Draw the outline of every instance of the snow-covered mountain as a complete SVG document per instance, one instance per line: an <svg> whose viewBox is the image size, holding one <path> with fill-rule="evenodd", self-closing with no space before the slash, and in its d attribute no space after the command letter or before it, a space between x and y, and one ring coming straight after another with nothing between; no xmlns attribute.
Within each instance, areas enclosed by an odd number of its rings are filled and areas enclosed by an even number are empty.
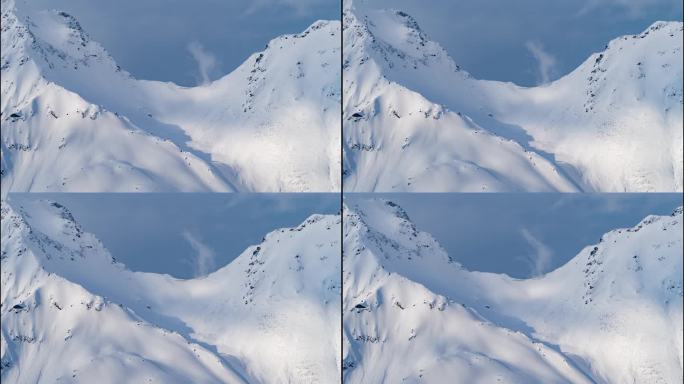
<svg viewBox="0 0 684 384"><path fill-rule="evenodd" d="M605 234L597 244L586 247L565 265L539 278L519 280L504 275L467 271L457 261L459 255L448 255L430 235L417 229L403 209L390 201L368 199L344 209L343 298L343 376L346 383L388 382L432 383L680 383L682 379L682 249L682 208L677 208L671 216L649 216L632 228L618 229Z"/></svg>
<svg viewBox="0 0 684 384"><path fill-rule="evenodd" d="M89 191L334 191L340 189L340 21L317 21L301 33L274 38L262 52L255 53L231 73L207 85L188 88L162 82L138 80L120 68L103 47L89 37L74 17L63 12L38 9L27 0L2 0L1 112L2 136L2 191Z"/></svg>
<svg viewBox="0 0 684 384"><path fill-rule="evenodd" d="M2 208L1 376L3 382L21 383L54 382L271 383L332 383L339 380L341 355L340 304L340 215L312 215L298 227L277 230L265 236L261 244L249 247L230 264L202 278L181 280L165 275L129 271L112 256L95 237L83 230L65 206L47 201L37 200L17 206L3 201Z"/></svg>
<svg viewBox="0 0 684 384"><path fill-rule="evenodd" d="M401 11L370 9L365 2L345 1L343 17L343 78L344 158L343 182L346 191L682 191L682 80L682 22L657 22L638 35L620 37L610 42L603 52L593 54L573 72L547 85L527 88L508 83L475 79L457 65L444 49L428 38L411 16Z"/></svg>

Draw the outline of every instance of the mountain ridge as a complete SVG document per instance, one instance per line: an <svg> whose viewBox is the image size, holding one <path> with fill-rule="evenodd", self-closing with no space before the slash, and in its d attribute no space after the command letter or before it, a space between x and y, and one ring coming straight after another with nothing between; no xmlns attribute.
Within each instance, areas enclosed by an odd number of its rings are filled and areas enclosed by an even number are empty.
<svg viewBox="0 0 684 384"><path fill-rule="evenodd" d="M540 277L529 279L517 279L504 275L466 270L458 262L458 255L447 255L437 244L419 248L420 240L413 243L425 254L421 257L394 245L415 237L405 219L384 207L387 201L367 201L363 207L348 207L345 213L344 300L343 313L345 324L344 380L351 383L382 379L433 382L459 377L464 382L588 382L593 383L642 381L672 383L681 380L682 344L678 341L682 332L682 258L682 208L677 208L670 216L648 216L631 228L616 229L605 234L597 244L587 246L564 265ZM381 223L369 229L354 222L359 210L375 216L372 222ZM375 246L376 241L386 242L384 247ZM509 346L505 349L495 348L503 343Z"/></svg>
<svg viewBox="0 0 684 384"><path fill-rule="evenodd" d="M174 84L136 79L119 67L100 45L92 41L74 18L64 12L36 10L23 1L5 0L3 4L3 148L3 191L180 191L338 191L339 158L334 153L339 136L334 115L339 109L339 85L334 80L337 69L332 65L340 51L338 38L339 21L317 21L303 32L274 38L264 51L255 53L234 71L205 86L181 87ZM122 144L112 145L108 156L94 155L96 147L109 148L93 141L103 129L97 118L104 113L116 123L107 123L110 136L105 141ZM74 154L67 146L72 136L89 156ZM161 168L156 158L164 158L176 172ZM46 130L66 132L65 137L46 137ZM90 121L73 120L72 115L92 116ZM142 151L155 152L142 160L136 154ZM131 132L137 132L146 138L130 138ZM44 89L54 89L58 95L51 95ZM40 136L44 145L35 144ZM38 155L48 158L40 163Z"/></svg>
<svg viewBox="0 0 684 384"><path fill-rule="evenodd" d="M164 378L168 382L191 380L198 382L253 382L327 380L339 376L339 334L337 329L340 285L336 227L339 223L339 215L313 215L297 227L278 229L265 236L262 243L249 247L231 263L206 276L196 279L180 280L167 275L129 271L114 259L97 239L79 226L65 207L55 203L38 201L24 204L16 212L3 201L2 283L3 333L3 379L27 377L40 371L44 377L57 378L68 373L68 366L78 366L78 371L97 372L101 369L111 369L114 377ZM90 294L102 306L130 313L133 320L124 321L120 327L144 325L182 341L173 346L178 353L187 353L188 344L196 357L175 355L177 367L165 374L144 364L127 369L111 367L103 351L111 346L119 357L137 353L138 339L159 346L165 339L133 331L120 343L99 339L95 333L91 344L73 323L91 329L92 317L80 313L80 306L63 306L55 313L41 298L64 284L78 289L59 300L73 301ZM75 359L72 364L59 364L59 356L51 353L74 344L89 352ZM40 321L45 315L53 323L71 330L70 344L57 337L51 327ZM27 327L44 335L26 344L11 336ZM143 360L164 366L170 363L165 357L145 352ZM119 317L104 316L97 321L106 328L119 322ZM19 305L21 312L7 310ZM271 345L279 345L278 350L268 349ZM218 375L211 380L208 371ZM31 369L36 363L43 369Z"/></svg>
<svg viewBox="0 0 684 384"><path fill-rule="evenodd" d="M367 10L363 4L346 2L343 16L345 23L344 93L345 181L348 190L363 192L418 191L560 191L564 192L589 191L680 191L682 162L681 40L682 22L657 22L639 35L617 37L608 44L605 52L593 54L573 72L549 84L526 88L510 83L476 79L458 66L443 48L428 38L412 18L400 10ZM619 52L620 59L598 77L592 65L600 57L616 56L611 51ZM401 164L395 169L383 169L376 164ZM482 153L506 159L498 162ZM599 88L614 88L613 92L599 92ZM481 135L474 139L472 130Z"/></svg>

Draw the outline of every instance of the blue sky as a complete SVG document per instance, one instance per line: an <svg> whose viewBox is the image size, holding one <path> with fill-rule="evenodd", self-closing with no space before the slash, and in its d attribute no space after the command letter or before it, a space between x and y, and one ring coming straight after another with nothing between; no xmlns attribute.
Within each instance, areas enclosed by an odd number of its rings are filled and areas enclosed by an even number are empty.
<svg viewBox="0 0 684 384"><path fill-rule="evenodd" d="M230 72L255 52L262 50L271 39L283 34L301 32L318 19L339 19L341 3L337 0L142 0L92 1L88 0L28 0L46 9L58 9L74 15L93 39L101 43L117 61L120 66L141 79L169 81L190 87L203 81L198 65L198 58L209 65L207 76L212 80Z"/></svg>
<svg viewBox="0 0 684 384"><path fill-rule="evenodd" d="M151 193L147 194L71 193L66 194L13 194L9 197L15 204L27 199L49 199L65 205L87 232L94 233L114 256L131 270L169 274L181 278L187 278L208 273L226 265L249 246L260 243L263 236L279 228L297 226L313 213L339 213L339 194L163 194Z"/></svg>
<svg viewBox="0 0 684 384"><path fill-rule="evenodd" d="M470 270L503 273L519 278L526 278L550 271L566 263L584 247L598 242L601 235L612 229L633 226L649 214L669 214L678 206L682 205L682 194L543 194L400 194L375 194L370 197L379 197L393 201L403 207L418 229L432 234L448 253ZM346 196L347 204L353 204L354 200L369 198L368 194Z"/></svg>
<svg viewBox="0 0 684 384"><path fill-rule="evenodd" d="M581 64L591 53L599 51L612 39L622 35L639 33L658 20L682 20L682 0L491 0L432 0L428 1L408 0L364 0L373 8L393 8L400 9L413 16L430 38L440 43L445 48L458 64L477 78L514 82L520 85L530 86L559 78Z"/></svg>
<svg viewBox="0 0 684 384"><path fill-rule="evenodd" d="M638 33L657 20L682 20L682 2L678 0L457 0L354 0L369 3L371 7L401 9L415 17L426 33L445 47L458 64L478 78L506 81L528 86L554 80L575 68L592 53L603 49L607 42L621 35ZM270 39L282 34L300 32L317 19L339 19L340 0L197 0L190 2L179 0L120 0L108 2L96 2L85 0L30 0L44 7L64 10L76 16L92 37L103 44L123 68L142 79L169 81L188 86L200 83L205 79L197 63L204 62L208 79L215 79L230 72L251 54L262 49Z"/></svg>
<svg viewBox="0 0 684 384"><path fill-rule="evenodd" d="M352 205L356 199L379 198L389 199L401 205L418 228L433 235L449 254L471 270L505 273L517 278L526 278L550 271L564 264L586 246L597 242L602 234L613 229L633 226L648 214L668 214L682 203L682 194L427 194L347 194L345 200ZM27 199L51 199L68 207L85 230L94 233L115 256L132 270L171 274L176 277L187 278L208 273L229 263L250 245L258 244L266 233L279 228L296 226L313 213L333 214L339 212L339 195L332 194L88 194L13 194L9 197L14 203Z"/></svg>

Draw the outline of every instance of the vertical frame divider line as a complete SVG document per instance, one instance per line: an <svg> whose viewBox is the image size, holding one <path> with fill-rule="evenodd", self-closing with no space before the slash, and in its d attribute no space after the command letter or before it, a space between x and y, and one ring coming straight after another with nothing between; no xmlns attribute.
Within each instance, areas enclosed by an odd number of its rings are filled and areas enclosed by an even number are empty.
<svg viewBox="0 0 684 384"><path fill-rule="evenodd" d="M344 345L344 322L343 317L344 295L344 284L343 280L344 276L344 219L344 165L343 150L344 130L343 126L344 116L343 104L344 82L343 64L344 58L344 28L343 22L344 5L344 0L340 0L340 63L339 61L340 69L340 145L339 149L340 161L340 243L340 310L339 314L340 318L340 354L339 358L340 376L339 383L343 384L343 377L344 355L343 351Z"/></svg>

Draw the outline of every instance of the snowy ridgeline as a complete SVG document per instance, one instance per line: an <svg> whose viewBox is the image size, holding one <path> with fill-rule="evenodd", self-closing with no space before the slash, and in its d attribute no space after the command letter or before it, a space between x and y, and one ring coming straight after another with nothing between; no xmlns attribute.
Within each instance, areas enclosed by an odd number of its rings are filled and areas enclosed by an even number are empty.
<svg viewBox="0 0 684 384"><path fill-rule="evenodd" d="M65 206L47 201L37 201L18 206L2 201L1 377L3 383L65 382L140 383L332 383L339 380L341 355L340 304L340 215L313 215L297 227L277 230L266 235L261 243L250 247L228 265L205 277L183 281L166 275L129 271L113 257L93 235L84 231Z"/></svg>
<svg viewBox="0 0 684 384"><path fill-rule="evenodd" d="M343 219L344 234L343 279L343 376L347 383L682 383L682 207L669 216L649 216L632 228L618 229L604 234L597 244L588 246L564 266L539 278L518 281L505 275L467 271L457 261L458 255L448 255L429 234L419 231L400 207L390 201L368 200L345 208Z"/></svg>
<svg viewBox="0 0 684 384"><path fill-rule="evenodd" d="M343 183L347 191L657 191L682 191L682 22L657 22L637 35L619 37L608 44L603 52L593 54L573 72L549 84L527 89L508 83L475 79L457 65L442 47L428 38L411 16L401 11L367 9L366 3L345 1L343 18L344 40L343 74L344 158Z"/></svg>
<svg viewBox="0 0 684 384"><path fill-rule="evenodd" d="M339 21L317 21L302 33L274 38L262 52L255 53L233 72L207 85L187 88L168 83L133 79L65 12L39 10L24 0L2 0L2 132L1 155L2 191L174 191L338 191L343 181L348 191L682 191L682 22L657 22L638 35L618 37L568 75L550 84L532 88L472 78L404 12L365 9L362 3L345 2L342 33ZM344 57L340 57L340 32L344 39ZM344 120L344 135L340 135L340 112ZM344 160L338 153L342 141Z"/></svg>
<svg viewBox="0 0 684 384"><path fill-rule="evenodd" d="M60 191L336 191L340 189L340 21L317 21L301 33L281 36L270 41L265 50L254 54L233 72L209 84L188 88L166 83L136 79L119 67L102 46L92 40L74 17L63 12L36 9L26 0L2 0L1 115L2 134L1 153L2 192L15 191L55 192Z"/></svg>
<svg viewBox="0 0 684 384"><path fill-rule="evenodd" d="M164 382L335 383L343 373L345 382L506 383L677 383L682 381L682 208L667 216L649 216L632 228L612 230L560 268L536 279L517 280L504 275L467 271L428 234L418 230L400 206L386 200L365 200L344 209L344 240L340 245L340 215L313 215L298 227L276 230L221 269L200 279L180 280L166 275L132 272L115 260L95 237L83 230L64 206L43 200L17 205L2 203L2 371L3 382L30 383L38 381L90 382L104 373L114 381ZM345 252L340 263L340 246ZM340 330L340 314L345 322Z"/></svg>

